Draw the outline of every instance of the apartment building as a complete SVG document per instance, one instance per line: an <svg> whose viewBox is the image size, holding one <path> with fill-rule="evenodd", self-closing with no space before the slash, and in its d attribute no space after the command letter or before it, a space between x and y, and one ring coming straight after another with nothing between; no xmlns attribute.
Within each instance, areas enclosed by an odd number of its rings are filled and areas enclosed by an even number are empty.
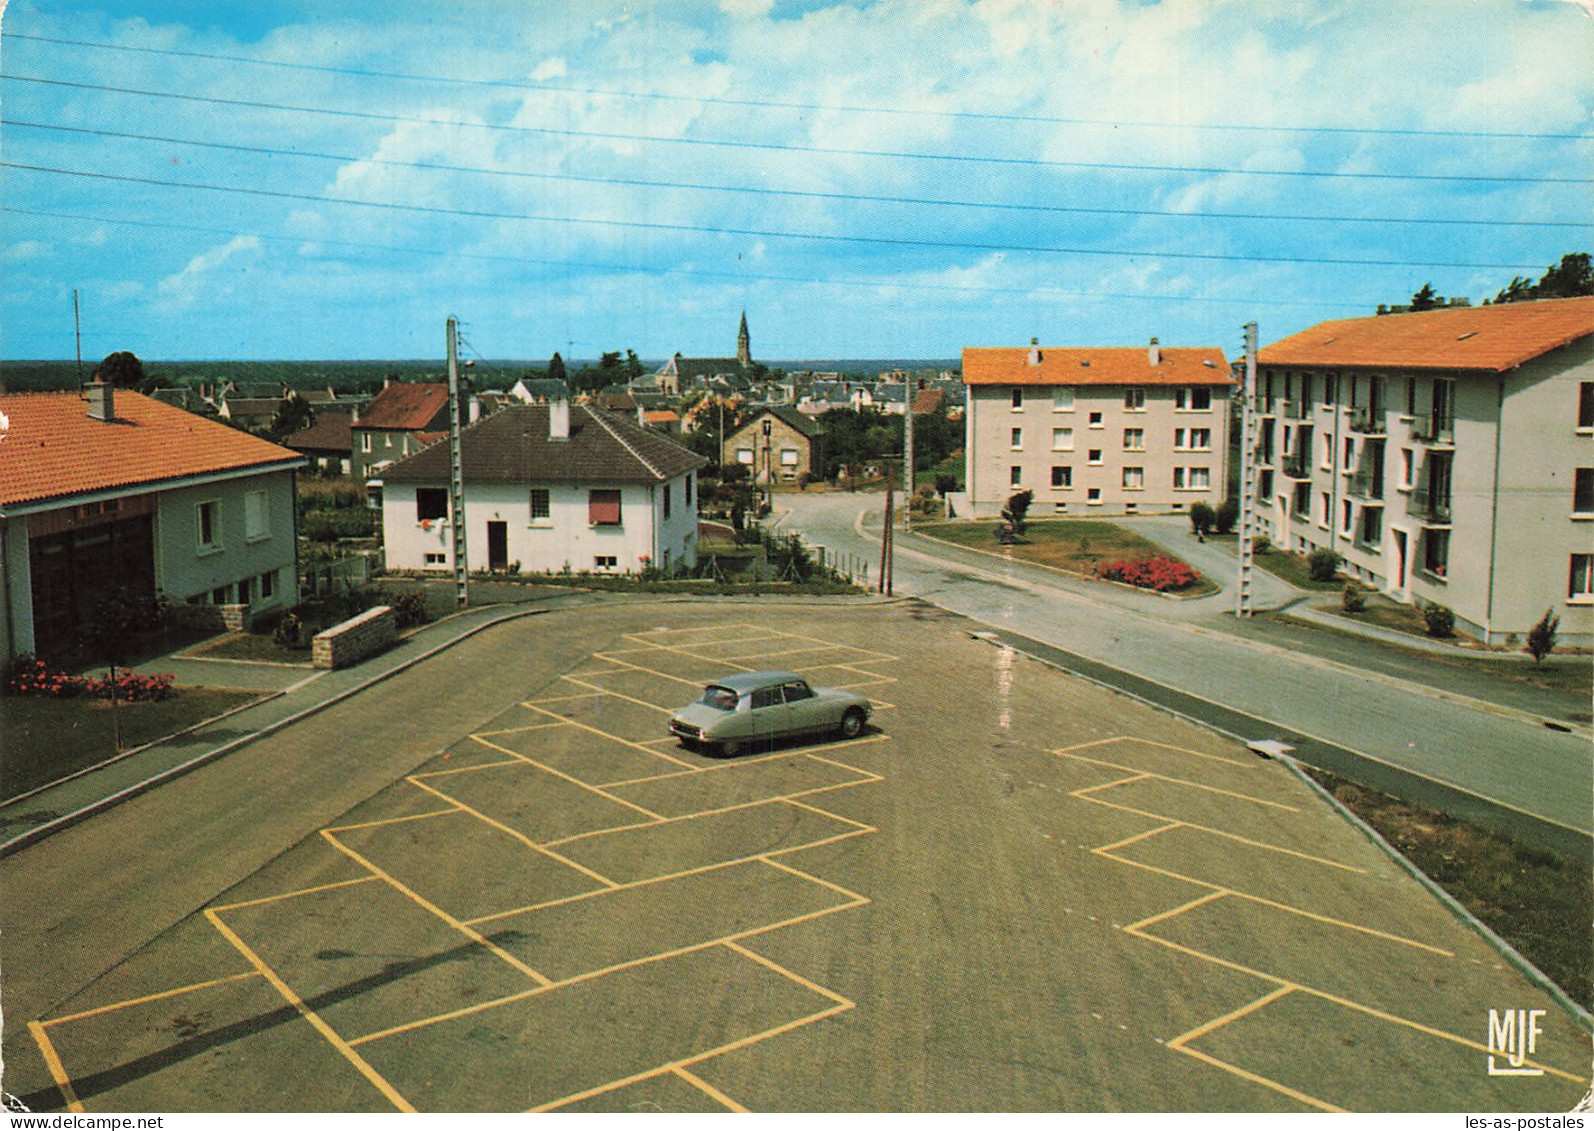
<svg viewBox="0 0 1594 1131"><path fill-rule="evenodd" d="M1588 644L1594 631L1594 296L1327 321L1260 350L1258 372L1258 494L1262 531L1276 544L1303 552L1326 547L1343 556L1345 571L1403 602L1444 604L1455 611L1460 629L1494 644L1521 639L1549 607L1560 617L1562 642Z"/></svg>
<svg viewBox="0 0 1594 1131"><path fill-rule="evenodd" d="M969 502L976 518L996 515L1012 492L1028 489L1035 493L1030 514L1119 514L1180 511L1200 501L1216 506L1226 495L1232 374L1220 348L1162 348L1154 338L1148 347L1076 348L965 348L962 373L967 390L966 443Z"/></svg>

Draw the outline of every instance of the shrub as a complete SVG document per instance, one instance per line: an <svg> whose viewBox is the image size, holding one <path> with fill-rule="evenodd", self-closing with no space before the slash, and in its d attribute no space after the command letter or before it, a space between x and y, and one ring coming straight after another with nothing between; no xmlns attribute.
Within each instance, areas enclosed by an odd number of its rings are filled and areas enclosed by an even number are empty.
<svg viewBox="0 0 1594 1131"><path fill-rule="evenodd" d="M1186 588L1200 579L1200 575L1186 563L1164 555L1152 555L1142 558L1105 563L1097 568L1096 576L1102 579L1116 581L1160 592L1176 591Z"/></svg>
<svg viewBox="0 0 1594 1131"><path fill-rule="evenodd" d="M396 625L401 628L410 627L426 623L431 619L424 592L420 590L408 590L397 594L389 603L394 611Z"/></svg>
<svg viewBox="0 0 1594 1131"><path fill-rule="evenodd" d="M273 640L276 645L283 648L297 649L305 647L304 626L300 617L292 612L286 612L278 621L273 632Z"/></svg>
<svg viewBox="0 0 1594 1131"><path fill-rule="evenodd" d="M142 675L122 669L117 675L115 680L116 696L121 701L157 701L170 698L173 694L172 683L174 677L172 673ZM111 680L85 676L80 681L84 695L95 698L110 698Z"/></svg>
<svg viewBox="0 0 1594 1131"><path fill-rule="evenodd" d="M1264 535L1258 535L1253 538L1252 543L1252 549L1253 555L1264 555L1270 552L1272 545L1270 539Z"/></svg>
<svg viewBox="0 0 1594 1131"><path fill-rule="evenodd" d="M1448 638L1453 636L1455 616L1451 609L1441 604L1433 603L1423 607L1423 613L1429 635L1438 638Z"/></svg>
<svg viewBox="0 0 1594 1131"><path fill-rule="evenodd" d="M1553 609L1547 609L1540 621L1530 630L1527 640L1527 649L1537 664L1553 651L1556 642L1559 617L1553 615Z"/></svg>
<svg viewBox="0 0 1594 1131"><path fill-rule="evenodd" d="M57 698L73 698L82 693L81 682L71 675L51 667L48 663L29 654L20 654L13 661L7 670L5 682L5 693L11 695Z"/></svg>
<svg viewBox="0 0 1594 1131"><path fill-rule="evenodd" d="M1212 528L1217 515L1211 506L1204 502L1197 502L1190 508L1189 515L1193 532L1202 537Z"/></svg>
<svg viewBox="0 0 1594 1131"><path fill-rule="evenodd" d="M1342 609L1348 613L1358 613L1364 611L1366 607L1366 591L1354 580L1347 583L1342 594Z"/></svg>
<svg viewBox="0 0 1594 1131"><path fill-rule="evenodd" d="M1012 525L1016 534L1023 534L1026 526L1027 514L1035 493L1030 490L1022 490L1012 494L1001 512L1001 517Z"/></svg>
<svg viewBox="0 0 1594 1131"><path fill-rule="evenodd" d="M1343 558L1331 549L1322 548L1312 551L1307 560L1311 579L1320 582L1332 581Z"/></svg>
<svg viewBox="0 0 1594 1131"><path fill-rule="evenodd" d="M1213 526L1217 533L1226 535L1233 530L1239 518L1239 506L1236 500L1226 498L1216 509L1213 516Z"/></svg>

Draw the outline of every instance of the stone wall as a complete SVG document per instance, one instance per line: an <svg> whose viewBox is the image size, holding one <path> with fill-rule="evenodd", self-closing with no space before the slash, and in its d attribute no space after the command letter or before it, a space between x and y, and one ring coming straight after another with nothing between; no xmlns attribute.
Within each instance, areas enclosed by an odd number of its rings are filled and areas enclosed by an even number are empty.
<svg viewBox="0 0 1594 1131"><path fill-rule="evenodd" d="M179 603L167 606L167 619L176 627L221 632L247 631L251 624L250 606L243 604L220 605Z"/></svg>
<svg viewBox="0 0 1594 1131"><path fill-rule="evenodd" d="M391 606L375 607L316 635L312 642L312 660L314 668L327 670L347 667L391 646L397 639L396 613Z"/></svg>

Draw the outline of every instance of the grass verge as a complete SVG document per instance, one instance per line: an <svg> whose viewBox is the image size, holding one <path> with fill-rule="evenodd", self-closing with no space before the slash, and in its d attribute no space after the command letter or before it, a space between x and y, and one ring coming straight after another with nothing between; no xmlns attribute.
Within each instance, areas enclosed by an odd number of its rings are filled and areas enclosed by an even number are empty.
<svg viewBox="0 0 1594 1131"><path fill-rule="evenodd" d="M1313 767L1302 768L1478 919L1528 959L1585 1009L1594 1004L1594 954L1589 945L1588 925L1594 915L1594 877L1586 861L1570 861L1524 845L1422 805L1406 802Z"/></svg>
<svg viewBox="0 0 1594 1131"><path fill-rule="evenodd" d="M1011 546L1002 546L993 534L997 523L988 521L917 524L914 531L960 546L1007 554L1017 559L1086 576L1092 575L1097 566L1110 562L1153 556L1173 556L1161 547L1127 528L1105 521L1082 519L1045 519L1028 521L1024 535ZM1197 583L1179 593L1186 596L1199 596L1218 591L1217 584L1203 576Z"/></svg>
<svg viewBox="0 0 1594 1131"><path fill-rule="evenodd" d="M112 717L109 700L55 699L8 696L0 698L0 732L6 736L0 747L0 800L8 799L108 759L115 755ZM124 747L131 748L171 734L257 698L259 693L224 689L180 688L171 699L118 704Z"/></svg>
<svg viewBox="0 0 1594 1131"><path fill-rule="evenodd" d="M1327 581L1318 581L1312 578L1307 560L1302 556L1289 551L1271 548L1266 552L1253 554L1253 564L1265 570L1284 581L1298 588L1309 591L1334 592L1342 591L1347 579L1340 577Z"/></svg>

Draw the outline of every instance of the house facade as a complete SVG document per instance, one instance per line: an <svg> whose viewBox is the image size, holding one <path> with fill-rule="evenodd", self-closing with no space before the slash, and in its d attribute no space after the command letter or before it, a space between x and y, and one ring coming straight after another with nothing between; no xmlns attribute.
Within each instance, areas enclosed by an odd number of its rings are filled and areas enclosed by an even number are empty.
<svg viewBox="0 0 1594 1131"><path fill-rule="evenodd" d="M726 437L724 444L725 462L749 467L754 483L797 485L805 475L821 476L823 426L793 408L772 405L757 412L747 423Z"/></svg>
<svg viewBox="0 0 1594 1131"><path fill-rule="evenodd" d="M696 564L697 471L708 462L662 434L593 406L554 402L545 405L512 406L461 431L467 565L473 570L627 573L653 567L669 572ZM393 465L384 471L383 528L388 569L450 572L454 567L447 445L439 445Z"/></svg>
<svg viewBox="0 0 1594 1131"><path fill-rule="evenodd" d="M1014 491L1033 490L1032 514L1116 514L1181 511L1200 501L1216 507L1225 497L1228 472L1228 434L1233 381L1228 363L1219 348L1162 348L1154 338L1148 348L970 348L963 350L963 379L967 388L966 445L969 504L975 517L996 516Z"/></svg>
<svg viewBox="0 0 1594 1131"><path fill-rule="evenodd" d="M382 390L353 421L351 427L352 474L359 481L368 481L378 476L387 465L411 455L446 435L449 427L449 387L442 383L391 383Z"/></svg>
<svg viewBox="0 0 1594 1131"><path fill-rule="evenodd" d="M298 603L294 477L305 461L293 451L147 397L106 386L91 386L87 400L75 392L0 396L0 412L9 424L0 441L0 561L4 562L0 633L9 657L28 651L50 659L67 657L99 602L126 592L194 606L222 606L233 624L270 610Z"/></svg>
<svg viewBox="0 0 1594 1131"><path fill-rule="evenodd" d="M1258 493L1262 530L1274 543L1304 553L1326 548L1342 556L1345 571L1401 602L1444 605L1455 611L1459 628L1492 644L1523 637L1548 609L1560 617L1562 642L1588 644L1594 633L1594 297L1384 315L1323 323L1260 350L1258 374Z"/></svg>

